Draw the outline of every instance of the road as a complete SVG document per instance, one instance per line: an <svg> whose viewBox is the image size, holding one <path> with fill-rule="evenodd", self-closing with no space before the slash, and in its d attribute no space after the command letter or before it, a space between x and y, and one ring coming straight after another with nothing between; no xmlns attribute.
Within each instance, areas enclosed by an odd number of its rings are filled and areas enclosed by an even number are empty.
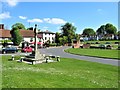
<svg viewBox="0 0 120 90"><path fill-rule="evenodd" d="M116 66L120 66L120 64L117 63L120 63L120 60L115 59L111 59L99 58L95 57L83 56L75 55L64 52L64 49L70 48L66 46L64 47L57 47L44 49L40 49L40 52L43 54L50 55L54 55L67 58L72 58L80 60L84 60L88 61L101 63L106 64L115 65Z"/></svg>

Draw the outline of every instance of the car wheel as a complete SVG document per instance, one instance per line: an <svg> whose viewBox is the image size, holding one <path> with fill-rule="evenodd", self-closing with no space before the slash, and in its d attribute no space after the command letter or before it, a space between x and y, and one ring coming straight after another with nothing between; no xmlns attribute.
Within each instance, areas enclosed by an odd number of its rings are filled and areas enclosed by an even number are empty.
<svg viewBox="0 0 120 90"><path fill-rule="evenodd" d="M3 51L3 54L6 54L6 51Z"/></svg>

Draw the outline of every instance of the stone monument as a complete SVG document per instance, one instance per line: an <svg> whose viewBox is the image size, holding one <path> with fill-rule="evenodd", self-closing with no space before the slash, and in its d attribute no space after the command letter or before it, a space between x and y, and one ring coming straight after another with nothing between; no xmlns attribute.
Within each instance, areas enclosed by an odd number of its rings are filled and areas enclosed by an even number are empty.
<svg viewBox="0 0 120 90"><path fill-rule="evenodd" d="M31 52L33 53L27 56L25 56L27 57L23 59L25 60L32 61L32 63L40 62L41 64L45 59L45 57L42 53L41 55L39 50L38 52L37 45L37 35L38 31L37 28L37 24L35 24L34 33L35 44L33 45L35 45L34 50L35 51Z"/></svg>

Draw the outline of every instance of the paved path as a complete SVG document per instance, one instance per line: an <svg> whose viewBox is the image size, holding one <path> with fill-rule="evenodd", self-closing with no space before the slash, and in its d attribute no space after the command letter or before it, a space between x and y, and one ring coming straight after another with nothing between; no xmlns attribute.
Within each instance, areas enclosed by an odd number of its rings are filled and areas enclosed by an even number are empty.
<svg viewBox="0 0 120 90"><path fill-rule="evenodd" d="M53 47L55 48L41 49L40 48L40 52L43 54L50 55L56 55L62 57L69 58L73 58L81 60L91 61L92 62L96 62L100 63L113 65L118 66L120 66L120 64L118 64L120 61L120 60L112 59L96 58L96 57L83 56L75 55L64 52L64 49L70 48L68 47Z"/></svg>

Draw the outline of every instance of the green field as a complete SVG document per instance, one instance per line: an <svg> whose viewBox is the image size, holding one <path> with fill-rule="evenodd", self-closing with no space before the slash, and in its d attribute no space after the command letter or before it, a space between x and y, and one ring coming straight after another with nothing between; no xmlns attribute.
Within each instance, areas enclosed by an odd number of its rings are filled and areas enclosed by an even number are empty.
<svg viewBox="0 0 120 90"><path fill-rule="evenodd" d="M106 42L110 42L111 44L115 44L115 42L120 42L120 40L110 40L102 41L96 40L98 41L85 41L82 43L94 43L99 42L101 44L105 44Z"/></svg>
<svg viewBox="0 0 120 90"><path fill-rule="evenodd" d="M2 87L5 88L118 88L118 67L116 66L91 62L73 59L63 58L62 57L60 62L52 63L47 63L32 65L25 63L21 63L16 61L10 61L11 56L3 56L2 59ZM19 57L15 58L18 59L19 59Z"/></svg>
<svg viewBox="0 0 120 90"><path fill-rule="evenodd" d="M74 54L81 55L93 56L97 57L110 58L118 59L119 58L120 59L119 55L120 51L120 50L113 50L99 49L89 49L75 48L77 49L73 48L70 48L64 51L66 52Z"/></svg>

